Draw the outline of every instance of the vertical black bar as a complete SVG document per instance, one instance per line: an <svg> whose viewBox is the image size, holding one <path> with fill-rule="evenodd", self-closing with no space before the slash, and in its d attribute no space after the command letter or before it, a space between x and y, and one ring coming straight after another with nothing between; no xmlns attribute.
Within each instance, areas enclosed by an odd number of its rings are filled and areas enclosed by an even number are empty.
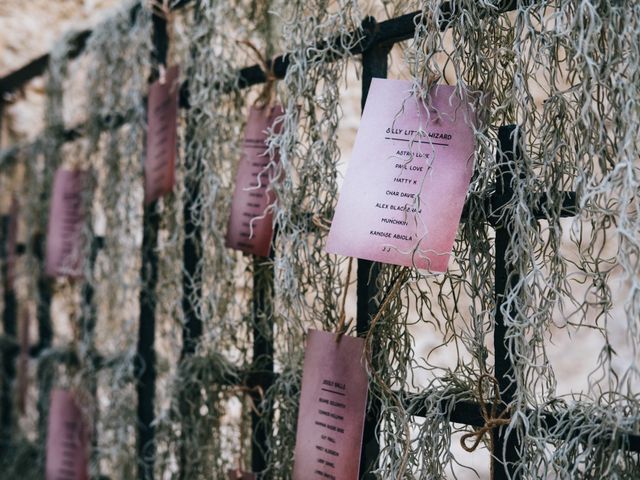
<svg viewBox="0 0 640 480"><path fill-rule="evenodd" d="M265 392L272 384L274 366L273 355L274 355L273 336L272 299L274 284L274 272L272 259L253 257L253 264L253 356L252 370ZM267 478L262 472L267 468L267 440L272 421L271 413L258 407L256 411L252 410L252 442L251 459L252 471L257 474L259 480ZM252 398L255 405L259 406L261 398L258 392L252 392Z"/></svg>
<svg viewBox="0 0 640 480"><path fill-rule="evenodd" d="M41 232L34 236L32 249L40 267L37 282L37 300L36 313L39 339L35 353L39 353L51 347L53 339L53 326L51 318L51 306L53 294L53 280L45 274L45 264L46 238ZM53 384L54 368L52 362L39 362L37 372L37 380L39 389L38 398L38 408L39 458L40 464L44 469L46 435L47 431L47 416L50 392Z"/></svg>
<svg viewBox="0 0 640 480"><path fill-rule="evenodd" d="M86 376L85 380L90 397L95 400L91 440L92 446L91 455L93 464L99 469L98 440L98 429L97 429L99 417L97 394L98 378L97 380L98 366L97 362L98 360L95 345L95 331L97 320L97 315L96 306L94 300L94 292L93 279L85 279L82 285L81 292L82 301L80 322L82 335L82 342L87 350L85 361L89 363L89 371L90 375ZM94 237L90 246L89 256L88 260L89 266L89 271L93 273L98 250L101 246L102 238Z"/></svg>
<svg viewBox="0 0 640 480"><path fill-rule="evenodd" d="M357 332L359 336L364 336L369 330L371 318L377 313L377 306L374 300L378 293L377 281L381 266L376 262L358 259L357 278ZM374 479L370 472L376 468L380 448L376 430L380 415L380 406L378 401L370 397L364 426L362 450L360 462L360 477L364 479ZM361 107L364 109L372 78L387 78L389 46L385 45L374 45L370 48L365 50L362 55L363 72L362 77L362 92ZM369 16L363 23L363 29L368 32L375 32L376 20Z"/></svg>
<svg viewBox="0 0 640 480"><path fill-rule="evenodd" d="M13 430L12 386L15 378L15 352L7 348L2 351L2 362L3 370L0 382L0 456L5 455L10 448ZM17 310L16 296L8 277L8 247L10 224L11 219L10 215L3 215L0 219L0 266L2 270L4 306L2 318L4 336L15 339L17 330L16 326Z"/></svg>
<svg viewBox="0 0 640 480"><path fill-rule="evenodd" d="M136 369L138 405L137 404L138 427L137 449L138 461L138 480L152 480L154 475L155 451L155 429L153 425L156 375L156 362L154 346L155 338L155 312L156 300L155 291L158 275L157 240L160 216L157 207L157 201L144 206L143 220L142 263L141 267L140 314ZM152 15L154 48L152 63L154 69L151 80L158 78L158 64L165 64L168 50L168 40L166 20L160 15Z"/></svg>
<svg viewBox="0 0 640 480"><path fill-rule="evenodd" d="M516 390L513 368L509 355L509 346L506 339L506 329L502 308L507 294L518 281L518 276L512 265L506 262L505 255L510 241L509 220L505 214L496 224L495 252L496 259L495 268L495 293L496 307L494 333L495 365L495 376L499 384L502 402L502 408L513 400ZM497 153L498 175L496 182L496 195L499 200L499 204L504 205L513 195L512 183L514 178L513 173L514 163L520 155L518 128L514 125L501 126L498 133L499 144ZM516 479L515 467L518 457L518 442L515 434L505 437L506 427L501 427L495 436L494 449L491 459L495 480ZM509 317L516 312L508 312Z"/></svg>
<svg viewBox="0 0 640 480"><path fill-rule="evenodd" d="M200 315L199 306L202 295L202 258L203 250L201 226L202 208L199 198L203 168L201 160L194 152L188 149L185 159L185 180L183 214L184 224L182 298L182 306L185 322L183 328L182 360L194 354L198 343L203 333L203 323ZM178 478L186 480L192 475L189 466L190 451L188 439L192 437L200 405L193 398L199 398L199 394L188 388L179 393L180 397L179 404L182 426L181 434L185 441L180 443L179 450L179 473ZM187 125L185 135L185 142L188 146L194 136L194 131L197 127L196 109L192 107L187 119ZM199 2L195 3L194 18L197 22L200 13Z"/></svg>

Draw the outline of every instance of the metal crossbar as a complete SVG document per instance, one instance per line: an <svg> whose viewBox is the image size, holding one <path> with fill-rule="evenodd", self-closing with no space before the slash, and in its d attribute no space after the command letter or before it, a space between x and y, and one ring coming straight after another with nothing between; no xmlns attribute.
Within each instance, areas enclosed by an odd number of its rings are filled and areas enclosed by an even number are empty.
<svg viewBox="0 0 640 480"><path fill-rule="evenodd" d="M144 208L138 350L135 367L137 381L138 409L137 453L139 464L138 479L145 480L153 479L155 450L153 420L155 388L155 290L158 275L157 238L160 217L155 203ZM496 231L495 246L495 375L500 387L502 403L496 407L499 413L512 400L515 392L502 308L505 296L516 280L515 273L504 259L510 236L501 207L508 203L513 193L510 163L519 162L520 142L516 126L504 126L499 129L497 155L499 170L493 195L487 201L493 214L488 219ZM247 371L239 369L219 380L222 385L268 388L274 382L272 305L273 265L263 259L253 258L253 361ZM182 359L193 355L203 331L202 319L198 315L195 303L201 297L199 264L203 251L200 227L191 220L200 214L197 199L200 187L198 168L185 179L183 266L183 294L182 305L185 316L183 335ZM360 29L347 35L359 41L348 52L343 50L341 38L329 41L336 46L336 59L347 53L362 56L362 107L365 102L372 77L387 77L387 57L394 44L412 38L417 24L423 20L419 11L378 23L372 18L367 18ZM0 395L0 454L10 440L11 426L10 386L15 374L17 306L14 292L4 287L3 335L1 345L4 369ZM371 318L377 311L377 280L380 264L358 259L357 288L357 334L363 337L369 331ZM515 466L519 444L515 435L506 436L506 427L496 427L496 437L491 454L495 479L518 478ZM361 479L372 479L380 449L376 432L380 419L380 407L375 400L370 400L366 415L361 462ZM32 357L51 346L53 335L50 313L52 290L51 281L42 276L38 281L38 310L39 344L31 348ZM49 56L45 54L0 80L0 101L19 89L33 78L46 72ZM257 411L252 414L252 470L260 473L266 466L268 424L261 416L270 412ZM458 401L448 408L452 422L480 428L485 423L478 402ZM153 18L154 65L164 64L169 44L166 21L158 15ZM261 66L254 65L240 70L234 85L214 85L219 89L245 88L267 81ZM417 401L421 395L397 392L412 416L422 416L426 413ZM290 56L284 54L267 63L277 78L285 78ZM51 377L41 374L40 427L44 432L44 408ZM75 57L81 54L91 31L83 31L76 36L70 56ZM455 12L452 3L444 3L439 28L446 31ZM566 192L561 217L575 214L575 192ZM105 126L123 125L127 116L125 111L104 120ZM504 13L515 9L518 4L515 0L501 1L494 13ZM188 78L181 87L180 103L183 108L189 108ZM640 436L626 435L626 443L632 451L640 452ZM92 359L96 368L108 367L109 361L93 350ZM82 136L82 129L77 127L65 131L65 140L70 141ZM95 312L90 309L83 321L90 331L95 324ZM32 239L36 252L42 261L43 238ZM88 285L83 291L84 302L93 304L93 292ZM535 205L536 218L544 218L544 205ZM552 413L546 413L548 427L558 422ZM181 0L173 3L173 9L188 5L191 0ZM5 242L0 243L0 260L5 259ZM60 356L64 362L74 362L73 354ZM181 470L188 452L179 452ZM133 20L141 5L137 4L130 10ZM189 123L186 132L186 143L191 136ZM185 161L197 164L196 159L187 157ZM465 206L463 221L469 212ZM155 68L151 80L158 76ZM3 239L6 223L3 218ZM94 259L99 243L92 253Z"/></svg>

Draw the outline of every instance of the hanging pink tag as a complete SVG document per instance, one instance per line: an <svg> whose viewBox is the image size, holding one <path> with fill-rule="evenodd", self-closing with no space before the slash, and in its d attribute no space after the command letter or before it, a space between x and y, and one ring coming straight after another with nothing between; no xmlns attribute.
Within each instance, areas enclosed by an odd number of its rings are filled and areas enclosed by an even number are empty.
<svg viewBox="0 0 640 480"><path fill-rule="evenodd" d="M454 86L435 85L430 94L430 109L410 94L411 82L373 78L349 165L336 209L326 246L328 252L399 265L411 266L436 272L446 271L473 169L475 114L468 99L462 99L456 95Z"/></svg>
<svg viewBox="0 0 640 480"><path fill-rule="evenodd" d="M294 458L293 480L357 480L358 476L368 388L368 378L363 363L364 339L344 335L338 343L335 334L312 330L308 334L304 363Z"/></svg>
<svg viewBox="0 0 640 480"><path fill-rule="evenodd" d="M9 214L8 236L7 241L7 285L10 290L14 290L15 271L17 252L18 219L19 213L19 204L17 198L13 196Z"/></svg>
<svg viewBox="0 0 640 480"><path fill-rule="evenodd" d="M145 179L145 204L149 204L166 194L171 192L175 183L175 163L177 143L177 121L179 86L179 66L173 66L166 70L165 78L158 80L151 85L149 90L147 118L148 124L146 147L146 156L144 165Z"/></svg>
<svg viewBox="0 0 640 480"><path fill-rule="evenodd" d="M228 480L256 480L256 475L253 473L246 472L240 469L230 469L227 473Z"/></svg>
<svg viewBox="0 0 640 480"><path fill-rule="evenodd" d="M273 234L273 220L272 213L266 210L274 201L273 193L267 190L273 175L271 159L267 151L267 129L273 128L276 134L281 130L281 123L274 124L275 120L284 114L281 105L263 108L251 107L246 127L243 148L244 152L240 161L236 177L235 189L232 201L226 240L227 247L263 257L268 256ZM278 162L278 155L276 151L273 161Z"/></svg>
<svg viewBox="0 0 640 480"><path fill-rule="evenodd" d="M68 391L60 389L54 389L51 393L46 451L46 480L88 480L88 432L83 419L82 413L77 404L73 395Z"/></svg>
<svg viewBox="0 0 640 480"><path fill-rule="evenodd" d="M82 231L84 220L83 194L87 175L86 171L58 169L55 175L53 189L47 235L46 272L48 276L67 276L78 277L82 275L83 262L84 258L83 252L84 244L82 237Z"/></svg>
<svg viewBox="0 0 640 480"><path fill-rule="evenodd" d="M24 413L25 409L28 385L28 370L30 339L30 318L28 310L25 308L21 313L18 334L20 350L17 365L17 402L20 413Z"/></svg>

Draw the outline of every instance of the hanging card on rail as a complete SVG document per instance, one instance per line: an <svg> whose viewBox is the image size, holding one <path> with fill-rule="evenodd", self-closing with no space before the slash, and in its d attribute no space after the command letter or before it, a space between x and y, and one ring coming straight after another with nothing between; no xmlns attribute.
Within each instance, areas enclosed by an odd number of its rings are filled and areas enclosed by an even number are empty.
<svg viewBox="0 0 640 480"><path fill-rule="evenodd" d="M453 86L437 85L430 92L429 107L411 95L411 82L373 78L354 147L325 248L328 252L404 266L411 266L436 272L446 271L473 170L475 112L471 100L459 98Z"/></svg>
<svg viewBox="0 0 640 480"><path fill-rule="evenodd" d="M364 339L345 335L336 343L336 334L313 330L309 331L305 354L295 447L293 480L358 480L360 456L368 390L368 377L363 363Z"/></svg>
<svg viewBox="0 0 640 480"><path fill-rule="evenodd" d="M256 474L247 472L241 469L231 469L227 471L227 480L256 480Z"/></svg>
<svg viewBox="0 0 640 480"><path fill-rule="evenodd" d="M28 309L24 308L20 317L18 332L18 338L20 350L17 365L17 403L19 412L24 414L25 410L29 378L28 373L30 338L30 317Z"/></svg>
<svg viewBox="0 0 640 480"><path fill-rule="evenodd" d="M83 261L83 244L82 231L84 220L84 201L83 196L86 183L87 172L79 170L68 170L60 168L56 172L54 180L46 243L46 274L53 277L58 276L67 276L78 277L82 275Z"/></svg>
<svg viewBox="0 0 640 480"><path fill-rule="evenodd" d="M88 480L88 455L89 435L81 412L72 393L61 389L54 389L51 393L46 449L46 480Z"/></svg>
<svg viewBox="0 0 640 480"><path fill-rule="evenodd" d="M14 289L15 271L17 252L18 219L19 213L19 204L17 198L13 196L9 213L9 217L7 243L7 258L6 262L7 280L7 285L10 291Z"/></svg>
<svg viewBox="0 0 640 480"><path fill-rule="evenodd" d="M156 81L150 86L148 98L147 119L148 124L146 142L146 156L144 165L145 181L145 204L150 204L162 196L172 191L175 183L175 165L177 141L177 121L179 86L179 66L174 66L167 69L164 77Z"/></svg>
<svg viewBox="0 0 640 480"><path fill-rule="evenodd" d="M284 113L281 105L261 108L253 106L250 110L245 132L243 147L243 155L239 163L226 238L227 247L259 256L268 256L273 233L273 220L271 211L266 209L274 202L274 196L268 189L274 173L271 162L277 162L279 158L276 151L272 159L267 151L267 130L272 128L276 134L281 128L281 123L273 123Z"/></svg>

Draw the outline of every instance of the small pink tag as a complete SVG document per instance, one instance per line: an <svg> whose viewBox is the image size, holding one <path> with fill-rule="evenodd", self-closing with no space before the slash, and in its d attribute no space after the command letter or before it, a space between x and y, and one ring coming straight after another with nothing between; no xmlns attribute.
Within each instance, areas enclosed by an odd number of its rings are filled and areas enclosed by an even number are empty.
<svg viewBox="0 0 640 480"><path fill-rule="evenodd" d="M373 78L356 139L352 156L336 209L326 246L327 252L405 266L414 266L434 272L446 271L473 170L474 138L472 125L476 119L469 100L460 99L452 86L437 85L431 92L431 109L410 95L411 82ZM423 134L418 135L421 126Z"/></svg>
<svg viewBox="0 0 640 480"><path fill-rule="evenodd" d="M246 472L240 469L230 469L227 473L228 480L256 480L256 475L253 473Z"/></svg>
<svg viewBox="0 0 640 480"><path fill-rule="evenodd" d="M175 183L175 164L177 140L177 119L179 86L179 66L174 66L167 69L164 81L158 80L151 85L149 90L147 119L148 125L146 147L146 157L144 165L145 177L145 204L149 204L166 194L171 192Z"/></svg>
<svg viewBox="0 0 640 480"><path fill-rule="evenodd" d="M18 333L20 349L17 365L17 391L18 397L17 401L20 414L25 412L26 399L28 386L28 370L30 339L30 318L28 310L25 308L21 314Z"/></svg>
<svg viewBox="0 0 640 480"><path fill-rule="evenodd" d="M272 127L277 134L281 129L281 123L274 124L275 120L283 114L282 106L275 106L262 108L251 107L245 131L244 146L244 152L239 164L227 232L226 243L227 247L264 257L269 255L270 247L273 234L273 220L271 211L264 212L274 201L273 193L267 191L274 170L269 167L270 157L267 151L267 129ZM277 152L273 161L277 162L279 158Z"/></svg>
<svg viewBox="0 0 640 480"><path fill-rule="evenodd" d="M84 219L83 196L87 173L85 171L58 169L55 175L54 181L47 236L46 267L46 273L50 276L60 276L64 275L78 277L82 275L83 259L83 246L82 231Z"/></svg>
<svg viewBox="0 0 640 480"><path fill-rule="evenodd" d="M8 235L7 242L7 283L10 290L14 289L16 257L16 253L18 229L19 204L15 195L12 199L9 215Z"/></svg>
<svg viewBox="0 0 640 480"><path fill-rule="evenodd" d="M340 480L357 480L358 476L368 388L368 378L363 363L364 339L344 335L338 344L335 334L320 331L310 330L305 355L294 458L293 480L327 479Z"/></svg>
<svg viewBox="0 0 640 480"><path fill-rule="evenodd" d="M83 421L82 412L78 407L72 394L66 390L54 389L51 393L46 451L46 480L88 480L88 463L87 459L88 433Z"/></svg>

